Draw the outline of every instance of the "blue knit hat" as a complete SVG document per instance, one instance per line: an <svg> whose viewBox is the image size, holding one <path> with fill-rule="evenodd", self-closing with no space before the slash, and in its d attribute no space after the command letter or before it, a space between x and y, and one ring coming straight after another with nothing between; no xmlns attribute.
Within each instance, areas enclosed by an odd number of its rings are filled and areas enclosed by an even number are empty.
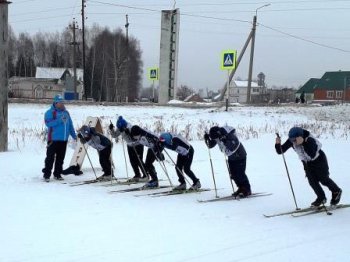
<svg viewBox="0 0 350 262"><path fill-rule="evenodd" d="M54 97L53 102L56 103L64 103L64 101L63 97L59 94L58 94Z"/></svg>
<svg viewBox="0 0 350 262"><path fill-rule="evenodd" d="M160 141L165 143L169 145L173 144L172 143L172 135L168 132L163 133L161 134L159 140L160 138Z"/></svg>
<svg viewBox="0 0 350 262"><path fill-rule="evenodd" d="M289 139L293 140L294 139L301 136L302 138L304 131L303 133L303 129L299 127L294 127L290 129L288 135Z"/></svg>

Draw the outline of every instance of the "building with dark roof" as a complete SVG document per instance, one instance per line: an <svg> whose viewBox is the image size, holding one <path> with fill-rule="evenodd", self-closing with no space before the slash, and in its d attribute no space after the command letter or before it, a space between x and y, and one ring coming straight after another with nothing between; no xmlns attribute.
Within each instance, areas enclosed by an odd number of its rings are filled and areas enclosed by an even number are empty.
<svg viewBox="0 0 350 262"><path fill-rule="evenodd" d="M333 100L346 101L350 101L350 71L336 71L334 72L326 72L319 81L314 89L314 100Z"/></svg>
<svg viewBox="0 0 350 262"><path fill-rule="evenodd" d="M309 79L296 93L296 97L299 98L304 91L306 101L345 101L350 102L350 71L333 71L331 72L326 72L320 79L314 78Z"/></svg>
<svg viewBox="0 0 350 262"><path fill-rule="evenodd" d="M304 92L306 101L310 101L314 100L314 90L317 86L317 85L320 80L321 79L315 78L310 78L304 85L300 87L300 88L296 93L296 97L299 98L300 98L300 95Z"/></svg>

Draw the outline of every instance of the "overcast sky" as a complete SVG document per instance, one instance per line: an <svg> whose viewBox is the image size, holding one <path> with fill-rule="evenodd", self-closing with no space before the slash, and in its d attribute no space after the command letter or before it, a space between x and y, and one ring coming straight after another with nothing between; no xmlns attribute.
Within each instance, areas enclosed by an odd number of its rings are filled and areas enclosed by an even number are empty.
<svg viewBox="0 0 350 262"><path fill-rule="evenodd" d="M265 73L268 86L278 85L299 87L312 77L320 78L325 71L350 70L350 0L283 0L279 1L245 0L176 0L176 6L181 12L178 84L185 84L196 89L202 88L217 89L223 86L228 74L220 69L221 51L228 49L235 49L240 52L251 30L253 17L257 8L269 3L272 5L257 10L258 23L255 46L255 53L253 73L254 78L260 72ZM120 26L124 31L125 14L129 14L129 34L138 39L143 52L144 72L143 86L150 85L147 76L147 68L157 66L159 61L160 21L160 10L172 9L175 1L165 0L125 0L121 1L109 0L86 0L86 26L96 23L102 26L108 26L112 29ZM9 7L9 21L16 34L23 32L34 34L39 31L46 32L62 31L75 16L81 27L81 0L62 0L58 1L44 0L14 0ZM247 50L235 76L247 80L250 46Z"/></svg>

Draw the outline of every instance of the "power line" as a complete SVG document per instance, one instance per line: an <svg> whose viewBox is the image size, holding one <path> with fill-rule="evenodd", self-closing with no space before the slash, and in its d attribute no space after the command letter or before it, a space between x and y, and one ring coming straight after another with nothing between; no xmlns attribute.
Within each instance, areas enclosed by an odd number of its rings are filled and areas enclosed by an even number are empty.
<svg viewBox="0 0 350 262"><path fill-rule="evenodd" d="M73 7L64 7L60 8L55 8L38 11L30 12L21 13L11 14L11 17L20 16L22 16L30 14L46 13L52 12L50 11L61 10L71 9Z"/></svg>
<svg viewBox="0 0 350 262"><path fill-rule="evenodd" d="M51 19L63 17L69 17L72 15L59 15L59 16L43 17L38 18L28 19L13 21L10 23L19 23L23 22L36 21L40 20ZM76 15L80 15L78 14L80 13L76 14Z"/></svg>
<svg viewBox="0 0 350 262"><path fill-rule="evenodd" d="M349 10L350 8L350 7L329 7L327 8L301 8L281 9L268 9L260 11L261 12L267 13L268 12L289 12L308 11L322 11L341 10ZM199 11L194 13L207 14L205 13L209 14L213 13L218 14L225 14L244 13L251 13L255 11L251 10L237 10L221 11L218 10L214 11Z"/></svg>
<svg viewBox="0 0 350 262"><path fill-rule="evenodd" d="M227 21L231 21L247 23L253 23L250 21L237 19L227 18L221 18L209 16L198 15L187 13L180 13L180 16L185 16L203 18L216 20ZM114 6L122 7L130 9L141 10L142 10L161 13L160 12L162 11L159 10L147 8L138 7L125 5L108 3L107 2L95 1L91 1L91 2L97 3Z"/></svg>
<svg viewBox="0 0 350 262"><path fill-rule="evenodd" d="M330 49L337 50L346 53L350 53L350 51L345 49L339 48L324 44L313 41L302 37L298 36L285 32L282 31L265 25L260 23L258 23L258 25L271 30L277 32L281 34L286 35L293 38L319 46L324 47Z"/></svg>
<svg viewBox="0 0 350 262"><path fill-rule="evenodd" d="M294 35L266 25L259 23L260 26L287 36L306 42L319 46L347 53L350 53L350 51L343 49L320 43L314 41L300 36ZM182 16L193 17L215 20L224 21L231 21L251 24L251 21L237 19L227 18L223 18L211 16L198 15L189 13L181 13ZM98 1L90 1L92 2L101 4L106 5L122 7L135 10L141 10L151 12L155 12L159 13L162 11L154 9L138 7L111 3ZM51 19L55 18L71 16L72 15L60 15L62 16L45 17L32 19L28 19L16 21L14 23L33 21L47 19ZM300 2L328 2L326 1L297 1ZM284 1L285 3L291 1ZM36 0L31 0L34 1ZM345 1L348 2L350 1ZM41 11L44 12L46 11Z"/></svg>
<svg viewBox="0 0 350 262"><path fill-rule="evenodd" d="M17 1L12 4L21 4L22 3L29 2L40 1L38 0L25 0L21 1Z"/></svg>
<svg viewBox="0 0 350 262"><path fill-rule="evenodd" d="M162 12L159 10L147 8L138 7L125 5L109 3L107 2L94 1L90 1L90 2L97 3L105 5L107 5L120 7L129 8L127 9L143 10L153 12Z"/></svg>
<svg viewBox="0 0 350 262"><path fill-rule="evenodd" d="M338 2L350 2L349 0L320 0L310 1L303 0L299 1L277 1L279 2L273 1L268 1L248 2L238 2L234 3L230 2L222 3L204 3L184 4L180 5L183 6L221 6L240 5L259 5L268 3L276 5L277 4L298 4L303 3L307 4L320 3L328 3L333 2L331 3Z"/></svg>

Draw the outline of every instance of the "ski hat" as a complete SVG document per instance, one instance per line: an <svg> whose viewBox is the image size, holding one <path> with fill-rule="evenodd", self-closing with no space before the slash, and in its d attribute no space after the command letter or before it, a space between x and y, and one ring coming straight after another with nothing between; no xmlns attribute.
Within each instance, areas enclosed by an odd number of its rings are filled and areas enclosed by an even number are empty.
<svg viewBox="0 0 350 262"><path fill-rule="evenodd" d="M218 139L221 135L220 128L217 126L212 126L214 127L210 128L209 133L210 138L213 139Z"/></svg>
<svg viewBox="0 0 350 262"><path fill-rule="evenodd" d="M159 138L160 141L169 145L173 144L172 143L172 135L168 132L164 132L166 133L162 133Z"/></svg>
<svg viewBox="0 0 350 262"><path fill-rule="evenodd" d="M304 132L302 128L298 127L294 127L290 129L288 135L289 139L291 140L295 140L295 138L302 136L303 136Z"/></svg>
<svg viewBox="0 0 350 262"><path fill-rule="evenodd" d="M64 99L63 99L62 95L58 94L53 98L53 102L56 103L64 103Z"/></svg>
<svg viewBox="0 0 350 262"><path fill-rule="evenodd" d="M133 137L141 135L141 128L139 126L135 125L131 127L130 133L131 137Z"/></svg>
<svg viewBox="0 0 350 262"><path fill-rule="evenodd" d="M119 116L117 121L116 125L119 130L125 129L126 128L128 123L127 122L122 116Z"/></svg>
<svg viewBox="0 0 350 262"><path fill-rule="evenodd" d="M89 127L85 125L83 125L80 130L81 134L86 138L90 137L91 135L90 131L91 131L90 127Z"/></svg>

